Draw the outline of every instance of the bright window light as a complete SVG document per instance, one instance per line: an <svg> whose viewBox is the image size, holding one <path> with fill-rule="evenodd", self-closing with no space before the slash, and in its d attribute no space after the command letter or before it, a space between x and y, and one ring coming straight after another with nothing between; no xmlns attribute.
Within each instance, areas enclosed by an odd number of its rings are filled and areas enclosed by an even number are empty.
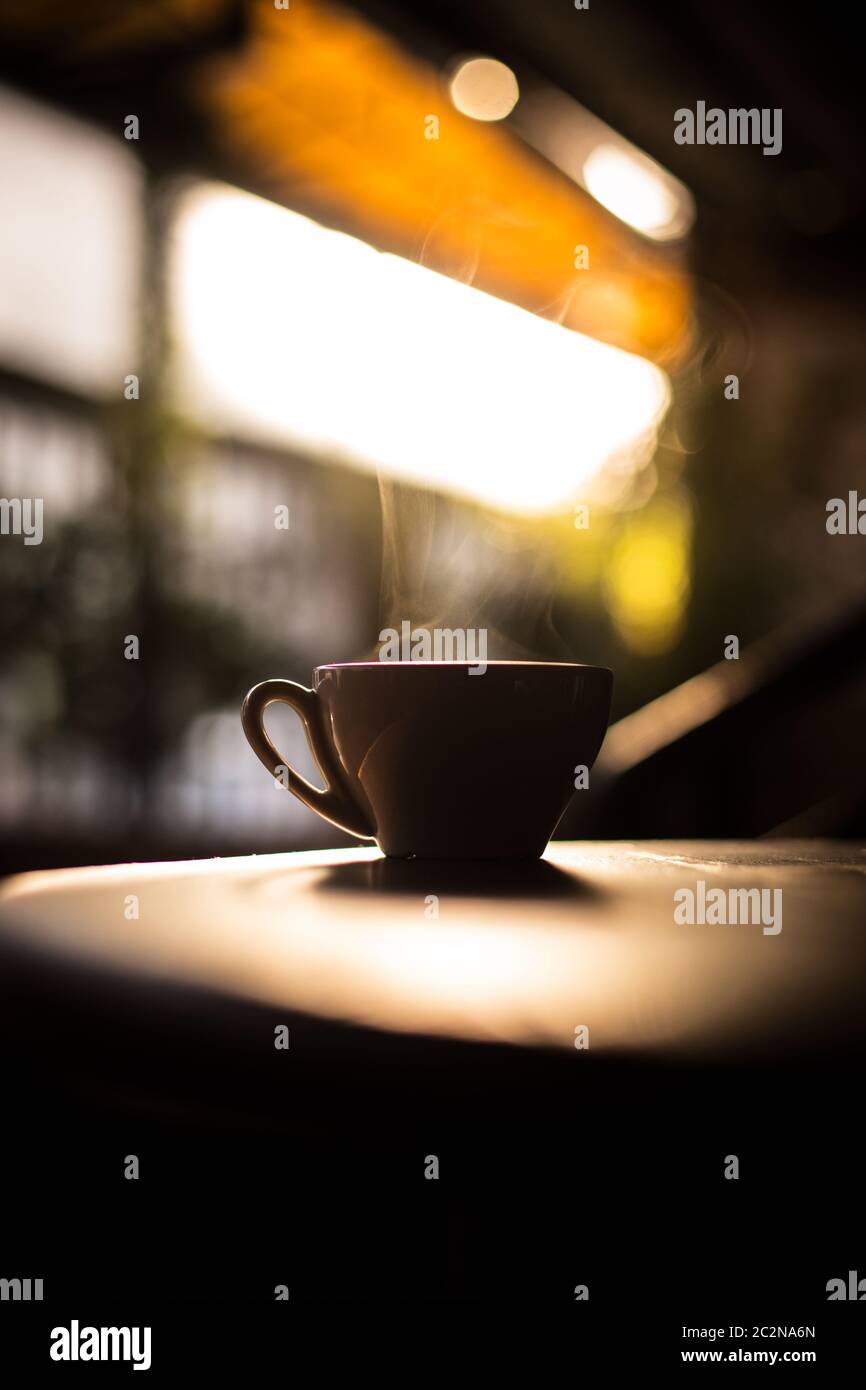
<svg viewBox="0 0 866 1390"><path fill-rule="evenodd" d="M230 429L514 511L541 513L583 497L586 485L612 457L644 459L669 400L668 377L650 362L570 331L535 315L267 202L225 186L209 184L190 190L182 201L175 234L172 274L180 390L185 407L212 427Z"/></svg>

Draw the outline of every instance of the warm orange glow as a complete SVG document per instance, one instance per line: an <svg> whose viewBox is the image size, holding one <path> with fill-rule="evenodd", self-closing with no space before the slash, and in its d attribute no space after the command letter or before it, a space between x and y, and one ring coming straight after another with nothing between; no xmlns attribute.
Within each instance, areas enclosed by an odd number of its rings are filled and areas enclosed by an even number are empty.
<svg viewBox="0 0 866 1390"><path fill-rule="evenodd" d="M35 0L3 15L1 31L11 35L61 34L69 61L90 61L173 45L192 46L206 34L221 41L220 57L189 60L187 86L210 128L201 148L203 160L251 190L532 311L667 366L687 348L690 292L683 266L630 231L573 181L569 160L541 161L513 132L527 99L521 94L506 127L456 110L448 84L455 74L424 65L360 16L325 0L292 0L289 9L278 9L268 0L245 7L246 38L230 36L231 0L162 0L159 5L118 6L113 0L87 0L87 22L63 0ZM603 166L595 169L601 201L638 226L646 223L646 188L639 191ZM528 141L544 153L557 131L542 122L541 139ZM590 269L575 270L575 249L589 247ZM574 143L568 121L560 135L573 157Z"/></svg>
<svg viewBox="0 0 866 1390"><path fill-rule="evenodd" d="M251 37L241 53L213 60L199 80L198 92L212 121L215 140L229 152L255 191L352 232L370 241L593 336L659 361L670 361L684 345L689 305L688 281L676 262L641 244L569 180L543 164L502 127L469 119L453 108L446 76L409 58L393 41L351 12L317 0L293 0L289 12L258 4L250 10ZM590 269L575 269L575 247L589 248Z"/></svg>

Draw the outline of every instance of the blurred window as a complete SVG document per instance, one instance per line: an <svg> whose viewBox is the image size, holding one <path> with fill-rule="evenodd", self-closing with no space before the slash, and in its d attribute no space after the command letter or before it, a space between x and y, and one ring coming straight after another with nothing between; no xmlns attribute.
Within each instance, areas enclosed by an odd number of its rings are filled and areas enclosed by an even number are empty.
<svg viewBox="0 0 866 1390"><path fill-rule="evenodd" d="M0 183L6 204L0 227L0 361L41 380L97 396L120 390L125 373L133 370L138 327L135 309L139 268L141 175L138 163L125 143L5 88L0 88Z"/></svg>

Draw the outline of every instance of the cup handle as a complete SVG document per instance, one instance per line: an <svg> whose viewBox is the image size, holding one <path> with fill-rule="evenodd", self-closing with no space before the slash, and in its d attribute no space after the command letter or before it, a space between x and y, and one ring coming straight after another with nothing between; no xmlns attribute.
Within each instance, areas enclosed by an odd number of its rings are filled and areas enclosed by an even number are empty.
<svg viewBox="0 0 866 1390"><path fill-rule="evenodd" d="M269 679L253 687L246 696L241 711L242 726L249 744L267 770L302 802L329 822L359 838L374 839L375 833L364 813L353 800L346 785L346 780L324 728L321 705L315 692L297 683L282 679ZM326 783L325 790L318 789L285 763L264 729L264 711L274 702L285 702L300 716L310 749Z"/></svg>

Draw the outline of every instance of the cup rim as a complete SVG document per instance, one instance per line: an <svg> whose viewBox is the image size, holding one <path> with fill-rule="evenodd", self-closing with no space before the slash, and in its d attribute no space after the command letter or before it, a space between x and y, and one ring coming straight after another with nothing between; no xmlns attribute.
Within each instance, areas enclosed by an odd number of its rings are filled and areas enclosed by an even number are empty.
<svg viewBox="0 0 866 1390"><path fill-rule="evenodd" d="M416 660L403 658L392 660L368 660L324 663L316 666L314 671L405 667L440 668L453 668L476 667L481 664L488 668L493 667L582 670L598 671L613 675L610 668L589 663L575 662L514 659L460 660Z"/></svg>

